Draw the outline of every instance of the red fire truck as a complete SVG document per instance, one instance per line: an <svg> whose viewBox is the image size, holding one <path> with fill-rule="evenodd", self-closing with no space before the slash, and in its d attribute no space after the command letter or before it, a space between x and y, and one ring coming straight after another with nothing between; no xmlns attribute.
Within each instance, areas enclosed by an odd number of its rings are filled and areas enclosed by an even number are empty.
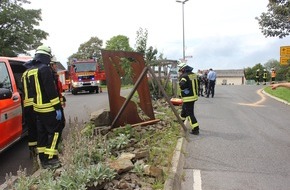
<svg viewBox="0 0 290 190"><path fill-rule="evenodd" d="M88 59L90 60L73 60L73 61L68 67L70 82L70 89L72 93L72 94L76 95L78 92L83 91L88 91L91 93L95 92L99 94L101 81L105 81L106 80L105 71L100 69L100 65L93 59Z"/></svg>

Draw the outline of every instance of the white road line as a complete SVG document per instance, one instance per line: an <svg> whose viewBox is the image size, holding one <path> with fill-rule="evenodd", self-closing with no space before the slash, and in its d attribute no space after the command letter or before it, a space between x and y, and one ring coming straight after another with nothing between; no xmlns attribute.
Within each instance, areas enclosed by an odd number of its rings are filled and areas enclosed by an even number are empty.
<svg viewBox="0 0 290 190"><path fill-rule="evenodd" d="M194 179L193 188L195 190L202 190L201 185L202 185L201 176L200 170L193 170L193 179L194 177L193 181Z"/></svg>

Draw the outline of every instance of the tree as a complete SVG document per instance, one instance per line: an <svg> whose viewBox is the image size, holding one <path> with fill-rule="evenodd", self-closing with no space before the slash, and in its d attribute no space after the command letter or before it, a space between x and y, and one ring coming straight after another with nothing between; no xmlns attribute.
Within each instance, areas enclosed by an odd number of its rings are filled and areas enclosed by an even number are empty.
<svg viewBox="0 0 290 190"><path fill-rule="evenodd" d="M80 45L80 46L77 53L75 53L68 58L70 63L74 58L77 59L89 59L96 58L96 59L99 63L103 62L101 60L101 50L103 43L104 42L97 37L91 37L90 40Z"/></svg>
<svg viewBox="0 0 290 190"><path fill-rule="evenodd" d="M263 71L264 68L261 63L256 64L254 67L251 68L249 67L245 69L245 76L246 80L255 80L256 77L256 73L257 69L260 69L260 71Z"/></svg>
<svg viewBox="0 0 290 190"><path fill-rule="evenodd" d="M258 20L259 25L262 32L264 36L269 37L277 37L282 38L288 36L290 33L290 1L288 0L269 0L268 8L268 12L264 13L262 13L260 17L257 17L254 19Z"/></svg>
<svg viewBox="0 0 290 190"><path fill-rule="evenodd" d="M148 32L147 29L143 30L144 29L140 28L139 29L137 32L137 34L135 48L136 51L144 54L145 56L146 63L149 63L151 61L156 60L156 57L158 53L158 51L155 47L155 49L151 46L147 49Z"/></svg>
<svg viewBox="0 0 290 190"><path fill-rule="evenodd" d="M148 33L147 29L143 30L142 28L139 28L138 32L137 30L136 42L135 47L135 51L138 52L145 54L147 46Z"/></svg>
<svg viewBox="0 0 290 190"><path fill-rule="evenodd" d="M269 71L273 68L277 70L279 70L281 68L280 63L280 62L274 59L271 59L267 61L264 65L265 68Z"/></svg>
<svg viewBox="0 0 290 190"><path fill-rule="evenodd" d="M125 36L121 35L120 35L112 37L110 40L109 39L106 43L106 48L104 49L111 50L129 51L133 51L133 48L130 47L129 42L129 38ZM123 85L126 85L134 83L132 81L133 69L132 69L130 60L126 58L121 58L121 62L122 62L121 66L124 71L125 71L123 76L119 76L121 79Z"/></svg>
<svg viewBox="0 0 290 190"><path fill-rule="evenodd" d="M256 64L254 67L250 68L251 67L245 68L245 76L246 80L255 80L256 74L256 70L259 69L262 71L265 69L269 72L268 79L269 81L271 74L271 70L273 67L276 71L276 81L289 81L290 79L290 68L287 66L281 65L280 62L274 59L270 59L272 60L268 60L263 66L261 63Z"/></svg>
<svg viewBox="0 0 290 190"><path fill-rule="evenodd" d="M108 50L112 50L129 51L133 51L133 48L130 47L129 42L129 38L125 36L121 35L117 35L119 36L115 36L111 38L111 39L106 42L106 48L104 48Z"/></svg>
<svg viewBox="0 0 290 190"><path fill-rule="evenodd" d="M31 3L26 0L2 0L0 4L0 55L3 56L16 56L19 54L29 54L28 51L32 50L37 48L37 46L42 45L41 40L46 39L48 35L45 31L34 28L39 25L39 21L41 21L41 10L24 9L21 6L26 3Z"/></svg>

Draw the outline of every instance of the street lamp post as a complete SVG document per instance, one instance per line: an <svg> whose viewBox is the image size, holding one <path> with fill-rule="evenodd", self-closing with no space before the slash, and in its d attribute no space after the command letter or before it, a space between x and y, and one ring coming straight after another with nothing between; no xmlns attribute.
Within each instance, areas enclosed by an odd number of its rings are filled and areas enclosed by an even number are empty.
<svg viewBox="0 0 290 190"><path fill-rule="evenodd" d="M184 22L184 4L188 1L190 0L186 0L180 1L182 0L176 0L176 2L181 3L182 3L182 20L183 34L183 62L185 59L185 37Z"/></svg>

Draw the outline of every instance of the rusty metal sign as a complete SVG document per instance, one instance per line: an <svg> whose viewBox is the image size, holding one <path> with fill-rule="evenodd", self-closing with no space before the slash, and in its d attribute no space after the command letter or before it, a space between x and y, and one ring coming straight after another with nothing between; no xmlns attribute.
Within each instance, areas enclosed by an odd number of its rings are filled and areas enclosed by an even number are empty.
<svg viewBox="0 0 290 190"><path fill-rule="evenodd" d="M110 115L112 123L111 128L127 125L125 124L151 123L149 122L156 123L157 121L154 115L150 94L147 77L147 68L144 59L144 55L140 53L134 52L117 51L101 50L105 70L106 74L106 81L108 90L110 109ZM128 97L121 96L121 81L124 75L126 74L122 67L122 61L123 57L130 61L130 65L133 70L133 75L131 76L134 84L134 87ZM132 101L131 99L136 90L138 94L139 101ZM142 116L139 114L142 113Z"/></svg>

